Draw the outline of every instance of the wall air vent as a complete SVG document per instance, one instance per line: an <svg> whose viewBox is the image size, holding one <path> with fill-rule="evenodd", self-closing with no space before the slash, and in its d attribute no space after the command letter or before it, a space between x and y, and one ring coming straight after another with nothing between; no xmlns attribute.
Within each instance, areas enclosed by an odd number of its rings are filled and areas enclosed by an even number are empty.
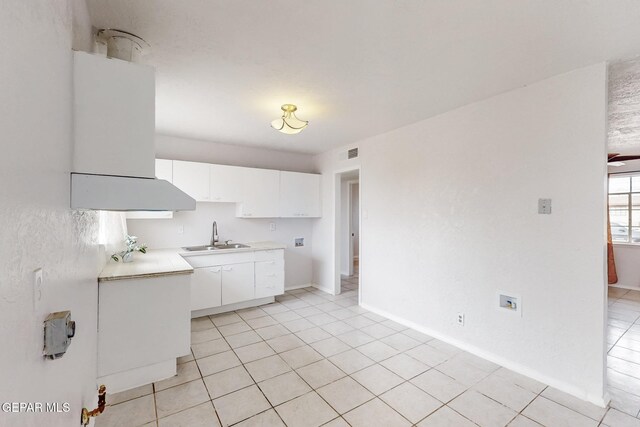
<svg viewBox="0 0 640 427"><path fill-rule="evenodd" d="M359 157L358 156L358 148L351 148L353 149L349 149L347 153L347 159L351 159Z"/></svg>

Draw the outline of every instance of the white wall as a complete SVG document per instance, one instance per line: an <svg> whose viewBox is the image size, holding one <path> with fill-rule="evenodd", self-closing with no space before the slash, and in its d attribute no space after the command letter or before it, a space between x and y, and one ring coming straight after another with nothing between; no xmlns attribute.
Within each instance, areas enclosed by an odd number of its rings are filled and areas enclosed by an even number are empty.
<svg viewBox="0 0 640 427"><path fill-rule="evenodd" d="M315 172L313 156L308 154L297 153L273 150L212 142L158 134L156 138L156 158L190 161L259 168L285 170L299 172Z"/></svg>
<svg viewBox="0 0 640 427"><path fill-rule="evenodd" d="M84 1L33 0L29 1L2 1L0 17L4 43L0 71L0 92L4 101L0 104L1 157L0 218L0 334L2 341L0 357L0 402L69 402L71 409L70 413L36 414L11 414L0 412L0 426L74 426L79 424L81 407L96 407L97 275L106 260L97 245L97 212L72 212L69 207L72 131L71 103L72 99L72 46L82 48L91 32ZM42 321L49 312L70 310L78 326L66 355L58 360L44 360L42 356L43 338ZM43 267L44 275L43 293L39 310L33 307L33 270Z"/></svg>
<svg viewBox="0 0 640 427"><path fill-rule="evenodd" d="M151 248L167 248L206 244L210 242L212 231L212 221L217 221L220 240L232 240L238 243L268 240L285 244L285 287L290 288L310 284L312 280L312 245L311 232L313 219L293 218L247 219L235 217L235 203L198 203L195 211L176 212L173 219L161 219L127 220L129 233L139 236L140 242L146 243ZM294 247L294 239L299 237L305 238L305 247ZM276 223L276 231L270 231L271 222ZM185 231L180 234L181 227Z"/></svg>
<svg viewBox="0 0 640 427"><path fill-rule="evenodd" d="M361 296L363 305L570 393L602 405L604 392L605 258L605 214L606 64L598 64L545 80L354 144L360 148L360 160L338 160L339 150L317 156L317 166L324 174L324 217L314 228L314 260L329 260L314 264L314 278L320 288L331 288L335 269L335 202L334 171L360 165L361 236ZM498 310L496 291L501 290L522 296L522 318ZM537 215L537 198L553 198L553 215ZM465 327L458 326L455 321L457 312L466 313Z"/></svg>

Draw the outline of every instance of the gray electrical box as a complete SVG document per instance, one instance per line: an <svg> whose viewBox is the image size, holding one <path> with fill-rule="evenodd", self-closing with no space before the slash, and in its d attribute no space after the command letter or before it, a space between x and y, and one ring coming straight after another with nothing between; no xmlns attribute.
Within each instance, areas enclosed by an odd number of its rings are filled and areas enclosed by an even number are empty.
<svg viewBox="0 0 640 427"><path fill-rule="evenodd" d="M71 321L71 315L70 311L63 311L49 314L44 322L44 348L43 352L45 357L52 359L60 358L64 355L70 345L71 339L75 334L75 321Z"/></svg>

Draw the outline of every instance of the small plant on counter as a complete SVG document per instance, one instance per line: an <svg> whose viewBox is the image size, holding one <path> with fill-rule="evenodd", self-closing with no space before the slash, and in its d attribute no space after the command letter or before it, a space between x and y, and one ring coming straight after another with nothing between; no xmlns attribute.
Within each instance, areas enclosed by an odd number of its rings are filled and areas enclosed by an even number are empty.
<svg viewBox="0 0 640 427"><path fill-rule="evenodd" d="M129 262L133 261L133 252L137 252L146 253L147 247L145 244L139 245L137 243L138 238L135 236L126 235L125 241L126 249L118 253L112 254L110 258L117 262L119 262L121 257L123 262Z"/></svg>

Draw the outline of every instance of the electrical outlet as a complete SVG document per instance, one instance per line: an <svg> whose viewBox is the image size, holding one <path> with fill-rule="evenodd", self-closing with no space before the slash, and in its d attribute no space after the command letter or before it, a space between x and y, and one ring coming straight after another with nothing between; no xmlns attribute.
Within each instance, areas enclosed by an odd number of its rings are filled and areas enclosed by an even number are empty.
<svg viewBox="0 0 640 427"><path fill-rule="evenodd" d="M34 272L34 292L33 296L34 310L35 312L39 312L40 304L42 300L43 286L43 272L42 268L37 268Z"/></svg>
<svg viewBox="0 0 640 427"><path fill-rule="evenodd" d="M276 231L276 224L275 222L271 222L269 225L270 229L270 231Z"/></svg>
<svg viewBox="0 0 640 427"><path fill-rule="evenodd" d="M179 228L178 229L177 231L179 235L183 235L184 233L184 227L185 226L181 225L177 227Z"/></svg>
<svg viewBox="0 0 640 427"><path fill-rule="evenodd" d="M457 324L461 326L464 326L465 321L465 317L464 313L458 313L457 316Z"/></svg>

